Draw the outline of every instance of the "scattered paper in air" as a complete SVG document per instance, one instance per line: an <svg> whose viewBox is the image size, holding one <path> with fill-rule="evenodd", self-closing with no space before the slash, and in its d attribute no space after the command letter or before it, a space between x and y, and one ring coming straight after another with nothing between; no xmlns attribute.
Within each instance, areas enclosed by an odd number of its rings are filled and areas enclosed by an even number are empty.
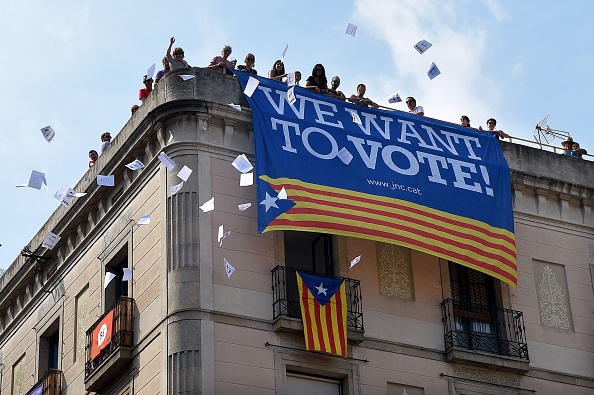
<svg viewBox="0 0 594 395"><path fill-rule="evenodd" d="M414 48L420 53L418 54L422 54L428 50L432 45L432 44L427 41L423 39L416 44L415 43Z"/></svg>
<svg viewBox="0 0 594 395"><path fill-rule="evenodd" d="M44 137L49 144L53 139L55 135L55 133L52 127L48 125L48 126L45 127L41 129L41 131Z"/></svg>
<svg viewBox="0 0 594 395"><path fill-rule="evenodd" d="M233 273L235 270L235 269L224 257L224 262L225 270L227 274L228 278L230 278Z"/></svg>
<svg viewBox="0 0 594 395"><path fill-rule="evenodd" d="M116 276L114 273L110 272L106 272L105 276L104 285L104 289L106 289L108 285Z"/></svg>
<svg viewBox="0 0 594 395"><path fill-rule="evenodd" d="M431 80L441 74L440 70L438 68L435 64L436 63L432 62L428 69L427 74Z"/></svg>
<svg viewBox="0 0 594 395"><path fill-rule="evenodd" d="M244 90L244 94L249 97L251 97L259 84L259 82L257 79L250 76Z"/></svg>
<svg viewBox="0 0 594 395"><path fill-rule="evenodd" d="M281 190L279 192L277 196L278 199L281 200L287 200L287 193L284 187L284 185Z"/></svg>
<svg viewBox="0 0 594 395"><path fill-rule="evenodd" d="M169 131L170 136L167 142L167 144L169 144L173 138L173 135L171 131Z"/></svg>
<svg viewBox="0 0 594 395"><path fill-rule="evenodd" d="M241 111L241 106L237 104L231 103L230 103L227 105L233 108L238 111Z"/></svg>
<svg viewBox="0 0 594 395"><path fill-rule="evenodd" d="M287 44L283 51L281 55L281 62L285 63L284 62L284 56L285 56L288 49L288 44Z"/></svg>
<svg viewBox="0 0 594 395"><path fill-rule="evenodd" d="M132 270L129 268L123 268L123 276L122 281L130 281L132 278Z"/></svg>
<svg viewBox="0 0 594 395"><path fill-rule="evenodd" d="M351 268L356 265L356 264L360 262L361 258L361 256L362 255L358 256L352 260L351 260L350 264L350 268Z"/></svg>
<svg viewBox="0 0 594 395"><path fill-rule="evenodd" d="M357 28L357 26L353 24L349 23L346 30L345 34L347 34L351 36L355 37L356 32Z"/></svg>
<svg viewBox="0 0 594 395"><path fill-rule="evenodd" d="M337 155L342 162L347 165L350 163L353 158L353 156L347 148L343 147L337 154Z"/></svg>
<svg viewBox="0 0 594 395"><path fill-rule="evenodd" d="M243 203L245 204L240 204L239 203L238 208L240 211L244 211L251 207L251 203Z"/></svg>
<svg viewBox="0 0 594 395"><path fill-rule="evenodd" d="M192 169L184 165L184 167L178 172L177 176L184 181L187 181L192 172Z"/></svg>
<svg viewBox="0 0 594 395"><path fill-rule="evenodd" d="M400 91L397 91L388 98L388 102L391 103L395 103L402 102L402 100L400 96Z"/></svg>
<svg viewBox="0 0 594 395"><path fill-rule="evenodd" d="M45 174L37 171L33 170L31 174L30 178L27 184L22 184L15 186L18 187L29 187L34 189L41 190L42 185L45 184L47 187L47 182L45 178Z"/></svg>
<svg viewBox="0 0 594 395"><path fill-rule="evenodd" d="M287 96L288 102L290 105L294 104L296 101L296 97L294 91L294 86L292 86L287 92Z"/></svg>
<svg viewBox="0 0 594 395"><path fill-rule="evenodd" d="M222 225L220 225L218 229L218 233L217 240L218 243L221 244L224 233L224 226Z"/></svg>
<svg viewBox="0 0 594 395"><path fill-rule="evenodd" d="M115 184L114 175L106 175L108 176L102 175L98 175L97 178L97 184L100 186L108 186L113 187Z"/></svg>
<svg viewBox="0 0 594 395"><path fill-rule="evenodd" d="M128 164L124 165L131 170L136 170L144 168L146 166L139 160L137 159L132 162Z"/></svg>
<svg viewBox="0 0 594 395"><path fill-rule="evenodd" d="M194 75L180 75L181 78L185 81L186 81L195 77Z"/></svg>
<svg viewBox="0 0 594 395"><path fill-rule="evenodd" d="M67 185L64 184L56 191L53 197L58 200L59 200L62 205L68 208L76 196L76 194L73 189L72 189Z"/></svg>
<svg viewBox="0 0 594 395"><path fill-rule="evenodd" d="M174 195L179 192L182 188L184 184L183 180L182 182L178 184L168 188L168 197L170 197Z"/></svg>
<svg viewBox="0 0 594 395"><path fill-rule="evenodd" d="M56 234L49 232L49 233L44 240L41 246L47 249L52 250L59 241L62 238Z"/></svg>
<svg viewBox="0 0 594 395"><path fill-rule="evenodd" d="M140 217L137 221L137 225L145 225L150 224L150 215L145 215L147 216Z"/></svg>
<svg viewBox="0 0 594 395"><path fill-rule="evenodd" d="M168 155L163 152L162 152L158 155L158 159L166 166L168 170L172 170L176 166L174 162L168 157Z"/></svg>
<svg viewBox="0 0 594 395"><path fill-rule="evenodd" d="M147 70L147 79L152 79L155 71L155 63L153 63Z"/></svg>
<svg viewBox="0 0 594 395"><path fill-rule="evenodd" d="M240 175L240 186L249 186L253 185L253 179L254 181L253 173L244 173Z"/></svg>
<svg viewBox="0 0 594 395"><path fill-rule="evenodd" d="M236 169L242 173L246 173L252 170L253 166L245 155L246 154L240 154L232 163L232 164Z"/></svg>
<svg viewBox="0 0 594 395"><path fill-rule="evenodd" d="M203 212L208 212L214 210L214 197L212 197L212 198L199 207Z"/></svg>
<svg viewBox="0 0 594 395"><path fill-rule="evenodd" d="M289 73L288 73L286 77L286 82L288 86L294 86L295 84L295 73L293 72Z"/></svg>
<svg viewBox="0 0 594 395"><path fill-rule="evenodd" d="M76 198L84 196L88 193L82 192L75 192L74 195L74 197L78 197Z"/></svg>
<svg viewBox="0 0 594 395"><path fill-rule="evenodd" d="M352 110L347 110L351 113L353 122L357 124L362 125L362 122L359 116L356 111Z"/></svg>

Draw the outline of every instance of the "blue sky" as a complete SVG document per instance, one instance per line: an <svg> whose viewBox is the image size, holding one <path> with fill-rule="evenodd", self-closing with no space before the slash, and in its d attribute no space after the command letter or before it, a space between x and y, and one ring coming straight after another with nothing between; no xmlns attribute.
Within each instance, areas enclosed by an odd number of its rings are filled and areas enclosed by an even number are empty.
<svg viewBox="0 0 594 395"><path fill-rule="evenodd" d="M87 170L87 151L99 148L101 132L109 131L115 136L129 118L131 104L140 104L136 97L147 69L154 62L158 68L171 36L175 36L191 66L203 67L219 52L223 43L231 45L239 65L248 51L256 55L256 69L264 76L287 44L286 70L300 70L306 79L315 63L323 63L329 76L341 76L341 90L348 96L354 93L357 83L367 84L367 96L386 107L388 96L399 89L402 96L414 95L428 116L457 123L461 114L469 115L473 127L484 126L486 118L496 117L499 127L512 136L531 140L535 124L550 113L549 127L567 131L585 148L594 153L594 136L586 122L592 108L594 57L590 42L594 29L589 17L594 14L594 1L578 0L568 5L560 2L475 0L404 0L208 2L180 1L169 3L150 1L53 1L34 0L4 3L0 19L1 48L6 60L0 107L3 123L0 163L5 170L0 175L1 204L0 209L0 268L7 268L60 204L51 196L62 183L74 186ZM27 181L32 169L46 173L50 192L14 187ZM57 135L50 145L43 138L39 128L52 125ZM421 56L412 47L423 38L434 46ZM425 74L430 63L434 61L443 73L432 81ZM355 38L344 34L348 22L359 26ZM405 111L404 102L389 106Z"/></svg>

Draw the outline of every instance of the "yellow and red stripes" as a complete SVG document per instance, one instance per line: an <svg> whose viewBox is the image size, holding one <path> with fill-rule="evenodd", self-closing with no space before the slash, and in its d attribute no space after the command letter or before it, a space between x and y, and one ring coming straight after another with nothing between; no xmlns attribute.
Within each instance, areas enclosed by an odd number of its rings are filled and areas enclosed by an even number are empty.
<svg viewBox="0 0 594 395"><path fill-rule="evenodd" d="M295 202L295 206L269 223L265 231L276 230L296 230L322 232L368 239L401 245L457 262L495 277L515 287L517 283L517 270L515 240L514 234L508 230L494 227L477 220L448 213L403 200L303 182L299 180L283 178L273 179L266 176L262 176L277 192L284 186L291 201Z"/></svg>

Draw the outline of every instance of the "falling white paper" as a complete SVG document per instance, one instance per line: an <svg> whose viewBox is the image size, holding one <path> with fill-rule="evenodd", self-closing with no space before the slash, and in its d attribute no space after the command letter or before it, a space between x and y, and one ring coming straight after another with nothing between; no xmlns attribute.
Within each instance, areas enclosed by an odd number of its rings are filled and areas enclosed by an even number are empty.
<svg viewBox="0 0 594 395"><path fill-rule="evenodd" d="M289 73L288 73L286 77L286 82L288 86L294 86L296 82L295 81L295 73L293 72Z"/></svg>
<svg viewBox="0 0 594 395"><path fill-rule="evenodd" d="M402 101L401 96L400 98L400 93L401 92L397 91L388 98L388 102L391 103L397 103Z"/></svg>
<svg viewBox="0 0 594 395"><path fill-rule="evenodd" d="M279 192L277 196L278 199L281 200L286 200L287 198L287 193L284 187L284 185L281 190Z"/></svg>
<svg viewBox="0 0 594 395"><path fill-rule="evenodd" d="M227 105L233 108L238 111L241 111L241 106L233 103L230 103Z"/></svg>
<svg viewBox="0 0 594 395"><path fill-rule="evenodd" d="M337 155L342 162L347 165L350 163L353 158L353 156L347 148L343 147L337 154Z"/></svg>
<svg viewBox="0 0 594 395"><path fill-rule="evenodd" d="M82 197L86 195L88 193L82 192L75 192L74 195L74 197Z"/></svg>
<svg viewBox="0 0 594 395"><path fill-rule="evenodd" d="M45 184L47 187L47 182L45 178L45 174L37 171L33 170L31 174L30 178L27 184L21 184L16 186L17 188L24 187L29 187L34 189L41 190L42 185Z"/></svg>
<svg viewBox="0 0 594 395"><path fill-rule="evenodd" d="M59 200L61 204L65 207L69 207L72 202L76 196L76 194L73 189L72 189L67 185L64 184L56 191L53 197L58 200Z"/></svg>
<svg viewBox="0 0 594 395"><path fill-rule="evenodd" d="M283 51L281 55L281 62L285 63L284 62L284 57L288 49L288 44L287 44Z"/></svg>
<svg viewBox="0 0 594 395"><path fill-rule="evenodd" d="M253 185L253 179L254 181L253 173L245 173L240 175L240 186L248 186Z"/></svg>
<svg viewBox="0 0 594 395"><path fill-rule="evenodd" d="M139 160L137 159L132 162L128 164L124 165L128 168L132 170L137 170L145 167L145 165Z"/></svg>
<svg viewBox="0 0 594 395"><path fill-rule="evenodd" d="M420 53L418 54L422 54L429 49L432 45L432 44L427 41L423 39L416 44L415 43L414 48Z"/></svg>
<svg viewBox="0 0 594 395"><path fill-rule="evenodd" d="M137 221L137 225L145 225L150 224L150 215L145 215L147 216L140 217Z"/></svg>
<svg viewBox="0 0 594 395"><path fill-rule="evenodd" d="M147 70L147 79L152 79L155 71L155 63L153 63Z"/></svg>
<svg viewBox="0 0 594 395"><path fill-rule="evenodd" d="M110 175L106 176L102 175L98 175L97 178L97 184L100 186L109 186L113 187L115 184L114 175Z"/></svg>
<svg viewBox="0 0 594 395"><path fill-rule="evenodd" d="M244 94L249 97L251 97L259 84L259 82L257 79L250 76L244 90Z"/></svg>
<svg viewBox="0 0 594 395"><path fill-rule="evenodd" d="M49 233L44 240L41 246L47 249L52 250L59 241L62 238L56 234L49 232Z"/></svg>
<svg viewBox="0 0 594 395"><path fill-rule="evenodd" d="M208 201L204 203L204 204L199 207L203 212L208 212L214 210L214 197L213 197Z"/></svg>
<svg viewBox="0 0 594 395"><path fill-rule="evenodd" d="M182 188L184 184L183 180L182 182L178 184L168 188L168 197L170 197L174 195L179 192Z"/></svg>
<svg viewBox="0 0 594 395"><path fill-rule="evenodd" d="M130 281L132 278L132 270L129 268L123 268L123 276L122 281Z"/></svg>
<svg viewBox="0 0 594 395"><path fill-rule="evenodd" d="M232 163L232 164L236 169L242 173L246 173L252 170L253 166L245 155L246 154L240 154Z"/></svg>
<svg viewBox="0 0 594 395"><path fill-rule="evenodd" d="M158 159L166 166L168 170L171 170L176 167L175 163L168 157L168 155L163 152L162 152L158 155Z"/></svg>
<svg viewBox="0 0 594 395"><path fill-rule="evenodd" d="M288 102L290 105L294 104L296 101L295 93L294 92L294 86L292 86L287 92L287 96Z"/></svg>
<svg viewBox="0 0 594 395"><path fill-rule="evenodd" d="M357 28L357 26L353 24L349 23L346 30L345 34L355 37L356 32Z"/></svg>
<svg viewBox="0 0 594 395"><path fill-rule="evenodd" d="M228 278L230 278L233 273L235 270L235 269L224 257L224 262L225 270L227 274Z"/></svg>
<svg viewBox="0 0 594 395"><path fill-rule="evenodd" d="M53 139L55 135L55 133L52 127L48 125L48 126L45 127L41 129L41 131L44 137L49 144Z"/></svg>
<svg viewBox="0 0 594 395"><path fill-rule="evenodd" d="M104 289L106 289L108 285L116 276L114 273L110 272L106 272L105 276L104 285Z"/></svg>
<svg viewBox="0 0 594 395"><path fill-rule="evenodd" d="M173 138L173 135L171 131L169 131L170 136L167 142L167 144L169 144Z"/></svg>
<svg viewBox="0 0 594 395"><path fill-rule="evenodd" d="M192 169L184 165L184 167L178 172L177 176L184 181L187 181L192 172Z"/></svg>
<svg viewBox="0 0 594 395"><path fill-rule="evenodd" d="M186 81L195 77L194 75L180 75L181 78L185 81Z"/></svg>
<svg viewBox="0 0 594 395"><path fill-rule="evenodd" d="M437 67L434 62L432 62L428 69L427 74L431 80L441 74L440 70Z"/></svg>
<svg viewBox="0 0 594 395"><path fill-rule="evenodd" d="M361 258L361 255L358 256L352 260L351 260L350 264L350 268L351 268L356 265L356 264L360 262Z"/></svg>
<svg viewBox="0 0 594 395"><path fill-rule="evenodd" d="M245 204L240 204L239 203L238 208L240 211L244 211L251 207L251 203L243 203Z"/></svg>
<svg viewBox="0 0 594 395"><path fill-rule="evenodd" d="M352 110L347 110L351 113L353 122L357 124L362 125L362 122L359 116L356 111Z"/></svg>
<svg viewBox="0 0 594 395"><path fill-rule="evenodd" d="M217 241L220 245L223 237L224 231L224 226L222 225L220 225L218 229L218 232Z"/></svg>

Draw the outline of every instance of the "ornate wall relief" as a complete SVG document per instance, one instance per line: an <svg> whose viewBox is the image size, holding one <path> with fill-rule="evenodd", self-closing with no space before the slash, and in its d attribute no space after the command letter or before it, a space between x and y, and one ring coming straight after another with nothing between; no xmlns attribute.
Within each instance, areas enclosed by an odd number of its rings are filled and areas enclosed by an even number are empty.
<svg viewBox="0 0 594 395"><path fill-rule="evenodd" d="M410 300L414 300L414 293L412 273L410 249L392 244L376 242L376 250L379 280L380 294Z"/></svg>
<svg viewBox="0 0 594 395"><path fill-rule="evenodd" d="M533 264L540 320L542 325L562 330L573 331L573 325L566 278L565 270L564 266L535 260Z"/></svg>

